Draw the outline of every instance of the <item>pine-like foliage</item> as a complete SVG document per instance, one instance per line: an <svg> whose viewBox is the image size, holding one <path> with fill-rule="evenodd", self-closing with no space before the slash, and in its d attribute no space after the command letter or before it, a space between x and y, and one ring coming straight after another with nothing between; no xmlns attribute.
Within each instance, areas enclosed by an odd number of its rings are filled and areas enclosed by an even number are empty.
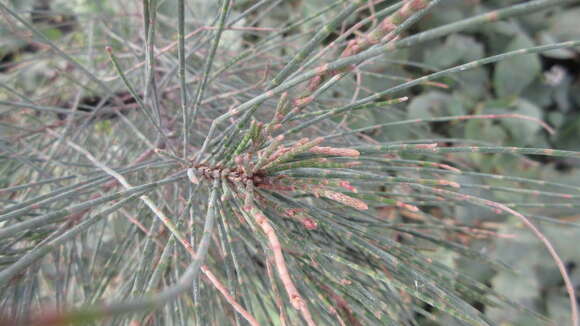
<svg viewBox="0 0 580 326"><path fill-rule="evenodd" d="M530 209L537 205L579 207L580 187L522 177L484 173L468 162L471 155L510 155L525 162L527 155L579 157L580 153L537 148L506 147L458 139L435 139L419 126L431 122L463 122L472 119L520 119L539 124L550 132L550 127L535 118L514 114L448 116L422 120L400 119L413 88L443 85L461 72L506 59L580 45L573 41L516 50L438 71L425 70L418 77L378 91L360 89L360 71L389 52L412 47L460 30L570 4L576 0L532 0L424 31L414 30L415 23L437 9L440 0L379 1L366 17L370 1L328 1L328 5L305 17L291 17L286 25L267 28L255 25L278 5L300 5L300 1L189 1L95 2L87 13L75 15L73 32L55 38L17 2L1 0L2 27L19 41L32 43L37 50L6 69L1 81L2 133L0 244L0 325L416 325L434 322L443 315L465 325L494 325L475 305L513 309L542 323L548 321L436 258L438 251L479 261L498 269L510 268L467 246L468 240L495 236L493 230L462 224L454 218L458 209L485 208L501 216L516 217L545 245L561 272L570 299L573 322L578 322L574 289L559 255L537 227ZM402 126L411 130L409 139L374 139L374 133ZM383 120L355 126L349 123L365 112L382 112ZM465 189L485 189L478 197ZM534 194L534 203L526 202Z"/></svg>

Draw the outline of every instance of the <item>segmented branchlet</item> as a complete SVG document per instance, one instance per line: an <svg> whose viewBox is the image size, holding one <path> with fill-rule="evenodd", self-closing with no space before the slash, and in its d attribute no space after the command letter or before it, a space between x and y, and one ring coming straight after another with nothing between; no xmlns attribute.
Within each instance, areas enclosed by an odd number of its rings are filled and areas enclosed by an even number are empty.
<svg viewBox="0 0 580 326"><path fill-rule="evenodd" d="M288 325L300 318L308 325L322 324L333 318L344 324L398 324L396 318L422 309L410 301L412 297L471 325L488 325L487 319L467 302L478 302L499 306L511 301L419 252L413 246L425 241L499 266L484 255L443 238L459 234L473 238L498 235L492 231L466 227L446 216L438 216L429 209L469 204L487 208L496 213L516 216L541 238L561 270L572 305L573 321L577 320L574 289L560 258L547 240L524 215L512 209L531 207L579 207L580 187L525 178L468 171L450 155L474 154L483 155L500 154L580 157L577 152L532 148L455 145L433 140L367 144L357 139L363 132L404 125L477 119L517 119L537 122L550 133L551 128L539 120L515 114L458 116L397 121L350 130L316 130L321 122L337 127L329 119L361 110L385 109L409 100L397 92L487 64L516 56L580 45L579 40L512 51L428 74L338 107L329 107L316 101L360 63L396 49L404 48L469 27L574 1L534 0L409 36L403 33L441 0L406 0L387 7L365 21L380 18L379 24L368 33L359 33L339 52L337 61L317 62L325 51L315 53L315 49L366 1L350 1L289 60L261 94L243 99L227 110L205 113L203 95L211 90L209 82L221 78L222 73L257 54L253 48L222 65L213 65L223 32L245 15L230 17L233 0L222 1L216 27L203 27L209 46L208 56L200 59L202 73L189 97L187 77L189 71L185 41L185 1L178 0L178 73L182 150L177 150L159 121L160 98L149 88L142 99L111 47L107 48L113 67L167 150L155 149L159 145L128 121L123 120L146 147L145 157L155 152L164 160L159 164L172 175L134 187L126 180L135 174L149 176L151 171L137 165L126 169L112 169L60 133L47 133L78 152L83 167L88 159L102 174L69 176L81 180L72 186L59 187L6 208L0 216L0 238L17 243L30 232L34 238L56 223L66 222L45 245L33 246L0 273L0 290L13 282L41 258L133 200L139 199L171 236L155 265L146 254L137 267L145 270L126 293L143 294L142 284L151 292L144 299L62 313L63 322L93 322L99 318L157 308L184 293L193 292L193 311L199 325L204 309L213 310L212 299L206 308L199 305L210 290L219 293L215 301L235 311L233 323L258 325L258 314L266 319L275 305L282 321ZM144 1L146 87L155 85L155 1ZM529 194L562 201L546 203L528 203L514 199L493 201L464 194L464 188L503 192L526 199ZM187 205L155 205L156 197L147 193L164 185L176 185L187 176L186 191L174 197ZM114 94L107 85L31 26L29 30L108 94ZM54 209L54 204L74 198L94 186L105 192L121 184L126 189L113 193L97 194L89 200ZM0 190L4 194L68 181L68 176L41 180ZM145 251L151 253L161 238L142 227ZM392 216L379 216L382 208L416 221L431 223L395 223ZM184 276L166 278L176 284L156 294L157 281L174 272ZM278 104L266 118L255 114L267 101L279 98ZM327 50L345 40L364 23L360 21L328 46ZM202 119L213 119L208 130L196 130ZM481 179L483 184L467 183L457 178L467 176ZM193 144L193 133L208 133L204 141ZM119 249L120 257L129 256L130 240ZM266 52L274 36L264 38L260 51ZM21 102L22 107L38 110L51 108ZM14 17L20 17L0 1L0 9ZM324 15L343 4L339 2L319 12ZM188 195L201 193L208 200L192 200ZM32 211L46 208L52 210L29 217ZM542 187L542 190L520 189L520 185ZM180 251L191 261L182 266ZM291 30L291 26L273 34L279 36ZM169 273L168 263L174 261L177 267ZM140 278L151 273L148 285ZM203 286L195 279L201 271ZM172 195L159 190L159 198ZM292 89L304 83L301 93ZM296 312L287 312L287 301ZM175 243L186 250L172 250ZM267 273L269 281L256 277ZM265 292L270 284L275 295ZM264 260L259 254L262 249L267 253ZM98 205L109 205L92 213ZM303 67L318 67L304 72ZM225 274L227 286L220 280ZM266 272L255 266L265 265ZM139 219L129 216L136 225Z"/></svg>
<svg viewBox="0 0 580 326"><path fill-rule="evenodd" d="M238 142L232 142L231 154L222 159L223 165L216 166L204 165L194 165L187 170L188 178L196 184L203 180L209 182L218 177L222 179L225 189L233 189L229 197L224 189L224 200L239 200L239 207L243 208L238 214L246 217L245 221L253 221L265 236L272 255L272 262L292 305L300 312L307 324L315 324L307 303L294 283L292 274L286 265L285 254L275 229L266 211L277 210L288 218L300 223L306 232L314 232L327 222L319 219L316 213L306 208L290 207L286 208L266 199L260 192L294 195L306 195L329 200L339 206L363 212L369 210L369 203L393 206L411 212L421 212L420 206L426 206L442 202L444 198L438 197L436 201L409 201L390 198L376 193L360 193L354 183L372 181L421 187L437 194L445 194L446 198L453 201L467 200L465 196L442 188L458 189L464 185L452 180L441 178L434 179L376 174L360 174L353 171L365 170L364 159L395 169L392 164L409 164L418 173L430 172L429 167L462 174L461 170L447 164L414 160L403 160L399 158L380 160L376 157L391 153L397 154L490 153L536 154L558 156L580 156L574 152L527 148L478 146L460 147L443 147L436 143L410 144L388 144L346 147L325 146L323 141L331 137L302 138L292 143L284 144L285 135L294 133L297 129L289 129L284 126L288 116L295 116L316 97L305 96L291 101L288 94L284 92L271 122L264 125L253 120ZM476 119L523 118L516 115L487 115L479 116L449 117L398 122L397 124ZM492 207L498 212L514 212L509 209L517 203L493 204L485 200L484 205ZM357 47L365 47L368 41L351 42L345 53L358 52ZM310 82L310 90L314 92L314 86L322 82L321 74ZM555 197L570 198L563 194L544 192ZM355 133L389 125L370 127L354 131ZM448 311L454 308L444 303L438 303ZM509 190L496 187L487 189ZM469 319L464 315L458 314L463 319ZM324 112L319 116L330 116ZM345 136L347 132L336 136Z"/></svg>

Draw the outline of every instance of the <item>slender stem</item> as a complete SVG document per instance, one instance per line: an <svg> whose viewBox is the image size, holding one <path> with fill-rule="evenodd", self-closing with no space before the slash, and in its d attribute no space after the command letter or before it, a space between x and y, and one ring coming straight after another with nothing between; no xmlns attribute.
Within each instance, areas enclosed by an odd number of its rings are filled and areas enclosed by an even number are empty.
<svg viewBox="0 0 580 326"><path fill-rule="evenodd" d="M221 39L222 34L226 25L226 19L228 15L231 3L232 0L224 0L223 5L220 10L219 17L218 27L214 38L210 52L206 60L202 80L197 89L193 104L191 120L191 124L195 124L200 103L201 103L210 75L213 65L215 56ZM190 137L187 134L186 137Z"/></svg>
<svg viewBox="0 0 580 326"><path fill-rule="evenodd" d="M317 46L334 31L337 25L341 23L357 9L365 0L356 0L346 7L328 23L319 30L308 42L285 66L273 79L271 82L272 87L278 86L283 81L290 75L299 68L301 63L308 58L310 54L315 48Z"/></svg>
<svg viewBox="0 0 580 326"><path fill-rule="evenodd" d="M182 113L183 125L182 129L183 135L183 145L182 154L184 159L187 159L187 151L189 139L189 122L187 106L187 93L186 82L185 45L185 0L178 0L178 51L179 69L178 71L180 87L180 105Z"/></svg>
<svg viewBox="0 0 580 326"><path fill-rule="evenodd" d="M136 91L132 85L128 80L125 75L116 57L113 52L111 47L107 46L106 49L112 62L115 69L121 78L123 82L132 96L138 104L142 111L146 116L151 123L163 137L169 147L171 147L171 143L167 139L165 132L158 123L153 117L147 108L140 95Z"/></svg>
<svg viewBox="0 0 580 326"><path fill-rule="evenodd" d="M152 100L155 117L157 120L157 124L161 125L161 120L160 103L156 78L155 75L155 37L157 13L157 5L156 0L147 0L149 16L143 18L150 22L145 26L149 27L146 31L146 59L145 80L145 84L143 100L146 102L149 96L149 90L151 90L153 98Z"/></svg>
<svg viewBox="0 0 580 326"><path fill-rule="evenodd" d="M261 228L268 240L270 249L273 255L275 265L278 271L278 274L285 288L291 303L295 309L300 311L308 326L312 326L316 325L312 318L306 302L296 288L292 280L291 275L287 268L281 245L275 231L271 225L268 219L260 209L258 209L253 203L248 207L246 208L255 221Z"/></svg>

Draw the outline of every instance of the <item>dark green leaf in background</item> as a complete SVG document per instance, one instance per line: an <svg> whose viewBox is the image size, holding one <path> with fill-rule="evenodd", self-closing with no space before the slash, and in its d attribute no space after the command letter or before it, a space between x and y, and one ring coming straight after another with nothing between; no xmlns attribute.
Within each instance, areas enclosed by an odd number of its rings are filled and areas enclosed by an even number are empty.
<svg viewBox="0 0 580 326"><path fill-rule="evenodd" d="M538 56L534 55L528 55L510 59L501 62L496 65L494 75L494 84L497 95L501 97L517 96L529 85L537 78L541 70L541 65ZM518 34L510 43L504 51L510 51L528 47L534 46L534 42L528 37L522 34Z"/></svg>

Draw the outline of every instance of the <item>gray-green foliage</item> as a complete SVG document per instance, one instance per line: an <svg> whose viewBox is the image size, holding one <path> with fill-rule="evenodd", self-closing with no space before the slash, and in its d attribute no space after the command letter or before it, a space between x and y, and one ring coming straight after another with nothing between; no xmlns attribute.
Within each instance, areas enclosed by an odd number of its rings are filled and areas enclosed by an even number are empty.
<svg viewBox="0 0 580 326"><path fill-rule="evenodd" d="M491 325L502 321L547 323L542 314L559 322L577 318L573 297L577 273L567 273L564 263L578 259L561 241L551 242L560 226L577 226L554 218L574 212L580 204L580 187L567 180L538 181L541 170L526 155L578 159L578 152L546 149L548 141L542 108L555 102L569 107L568 91L558 98L556 88L544 84L539 55L574 58L580 41L570 26L576 0L491 1L480 4L437 0L383 1L369 10L367 1L167 1L147 0L121 8L116 2L54 1L52 15L75 18L73 32L54 27L54 21L34 22L30 11L36 3L0 0L1 30L9 50L28 42L39 44L36 52L19 51L0 77L2 173L0 224L0 324L85 324L106 322L115 325L257 325L385 325L450 324ZM517 261L519 243L492 241L497 233L520 233L519 241L539 258ZM540 287L554 287L548 294L559 303L536 304ZM344 32L361 21L357 34ZM546 229L535 229L535 223L551 222ZM525 268L543 266L537 276ZM539 24L548 12L556 18ZM547 88L549 100L536 97Z"/></svg>

